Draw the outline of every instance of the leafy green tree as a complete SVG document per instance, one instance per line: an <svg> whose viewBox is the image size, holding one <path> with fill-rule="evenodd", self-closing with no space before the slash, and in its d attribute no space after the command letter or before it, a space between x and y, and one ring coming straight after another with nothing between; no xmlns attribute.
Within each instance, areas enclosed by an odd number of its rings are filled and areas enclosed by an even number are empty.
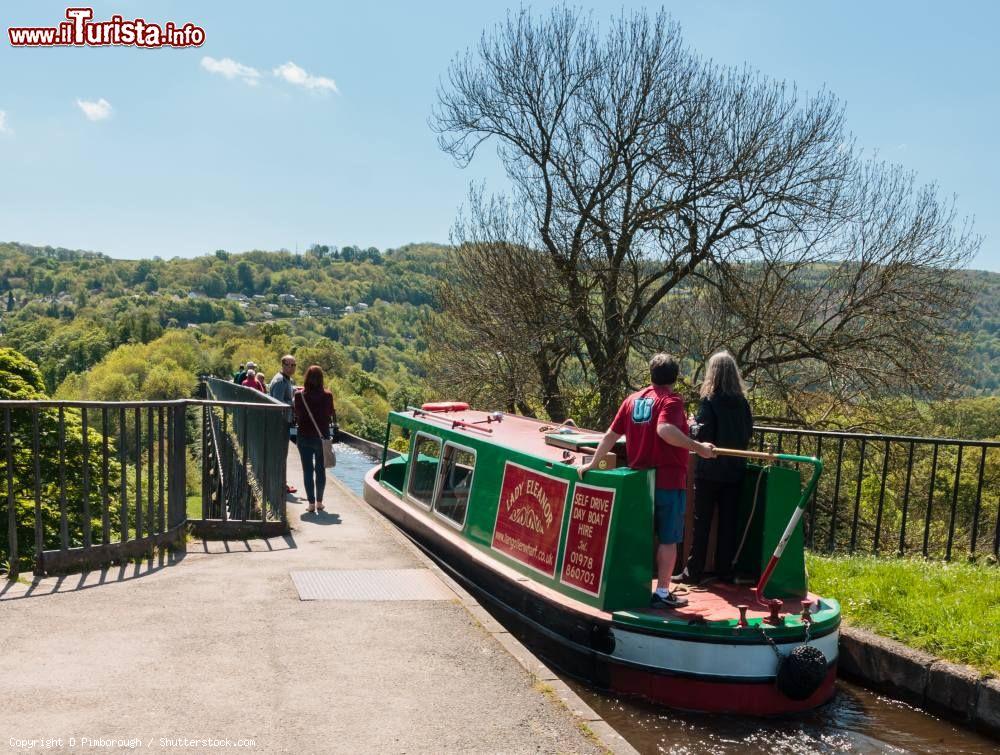
<svg viewBox="0 0 1000 755"><path fill-rule="evenodd" d="M253 270L249 263L245 261L241 261L237 266L236 270L238 283L243 293L249 295L254 293L254 281Z"/></svg>
<svg viewBox="0 0 1000 755"><path fill-rule="evenodd" d="M79 410L65 410L63 416L63 441L61 445L59 415L57 409L38 409L38 466L41 472L39 481L43 548L59 548L61 519L58 505L64 491L66 501L73 502L67 508L67 527L70 546L82 544L84 520L80 503L83 499L84 437ZM11 443L13 494L16 516L19 559L14 571L28 570L34 558L35 486L34 418L31 409L11 409L11 433L0 442L0 489L7 493L7 462L6 443ZM37 366L23 355L9 348L0 348L0 400L41 400L47 398L41 373ZM99 482L102 472L96 449L100 447L101 436L90 427L86 436L90 452L87 467L91 484L89 491L93 518L89 525L98 543L100 537ZM0 563L9 563L11 555L6 537L0 537ZM109 472L109 488L115 489L120 479L120 472L113 468ZM54 472L60 469L60 445L63 455L62 473L65 477L65 490L60 492L59 475ZM116 528L121 519L117 512L109 512L109 518ZM6 508L8 496L4 495L1 504Z"/></svg>

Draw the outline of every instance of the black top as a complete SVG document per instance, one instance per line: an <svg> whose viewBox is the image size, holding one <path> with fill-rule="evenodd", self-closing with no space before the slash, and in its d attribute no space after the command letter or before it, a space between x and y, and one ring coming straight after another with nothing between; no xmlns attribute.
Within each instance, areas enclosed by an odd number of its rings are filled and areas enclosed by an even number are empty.
<svg viewBox="0 0 1000 755"><path fill-rule="evenodd" d="M691 429L692 438L702 442L710 442L719 447L746 450L752 434L753 418L749 404L745 397L720 395L701 399L695 423ZM722 457L708 460L698 457L694 477L722 482L739 482L744 475L746 460L738 457Z"/></svg>

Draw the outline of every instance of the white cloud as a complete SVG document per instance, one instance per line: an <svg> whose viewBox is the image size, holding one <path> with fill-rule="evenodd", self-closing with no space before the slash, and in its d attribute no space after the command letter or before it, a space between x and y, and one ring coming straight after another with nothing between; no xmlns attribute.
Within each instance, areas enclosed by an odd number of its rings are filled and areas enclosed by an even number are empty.
<svg viewBox="0 0 1000 755"><path fill-rule="evenodd" d="M102 98L95 102L78 99L75 101L89 121L100 121L109 118L112 113L112 106L106 99Z"/></svg>
<svg viewBox="0 0 1000 755"><path fill-rule="evenodd" d="M291 84L312 90L339 92L335 81L329 78L309 75L305 70L294 63L290 61L272 70L273 74Z"/></svg>
<svg viewBox="0 0 1000 755"><path fill-rule="evenodd" d="M13 130L9 126L7 123L7 117L5 111L0 110L0 134L12 134Z"/></svg>
<svg viewBox="0 0 1000 755"><path fill-rule="evenodd" d="M256 69L237 62L230 58L216 59L206 55L201 60L201 66L210 73L221 75L228 79L238 78L251 86L257 86L261 73Z"/></svg>

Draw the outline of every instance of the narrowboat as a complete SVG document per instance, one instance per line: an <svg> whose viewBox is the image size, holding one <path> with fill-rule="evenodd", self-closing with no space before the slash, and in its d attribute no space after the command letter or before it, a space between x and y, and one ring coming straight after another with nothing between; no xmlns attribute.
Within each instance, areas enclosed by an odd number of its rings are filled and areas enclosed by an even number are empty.
<svg viewBox="0 0 1000 755"><path fill-rule="evenodd" d="M688 589L686 606L668 611L649 608L654 572L653 471L628 469L622 443L596 468L578 480L578 467L590 459L601 435L506 413L470 410L465 403L450 402L390 413L382 461L365 476L364 499L414 540L460 582L528 636L531 647L555 667L599 687L678 709L769 717L809 709L828 701L834 693L840 614L838 601L808 593L804 560L801 514L822 470L818 459L783 454L742 452L751 455L740 505L742 542L735 568L748 584L712 583ZM802 485L799 467L813 466L807 483Z"/></svg>

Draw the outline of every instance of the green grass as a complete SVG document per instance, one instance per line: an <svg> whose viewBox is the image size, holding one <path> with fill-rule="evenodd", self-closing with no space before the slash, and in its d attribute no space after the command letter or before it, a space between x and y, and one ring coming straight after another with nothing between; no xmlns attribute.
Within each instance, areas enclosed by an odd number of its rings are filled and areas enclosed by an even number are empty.
<svg viewBox="0 0 1000 755"><path fill-rule="evenodd" d="M200 492L186 496L186 505L187 515L189 519L201 519L202 515L202 501Z"/></svg>
<svg viewBox="0 0 1000 755"><path fill-rule="evenodd" d="M1000 675L1000 568L990 565L957 564L913 559L877 559L869 557L826 557L807 554L811 592L840 600L845 623L861 627L954 662L968 664L986 672Z"/></svg>

